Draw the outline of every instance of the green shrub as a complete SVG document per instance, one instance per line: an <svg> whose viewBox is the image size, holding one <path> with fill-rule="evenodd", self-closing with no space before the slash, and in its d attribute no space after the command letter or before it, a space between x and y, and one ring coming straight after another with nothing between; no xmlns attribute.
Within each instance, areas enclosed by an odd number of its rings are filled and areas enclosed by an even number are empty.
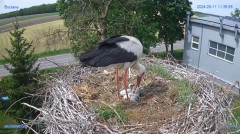
<svg viewBox="0 0 240 134"><path fill-rule="evenodd" d="M16 129L6 129L5 130L4 125L12 125L10 124L18 125L19 123L15 120L13 120L15 119L7 114L5 116L4 113L5 111L0 110L0 133L3 134L12 134L14 133L19 134L15 131L19 131Z"/></svg>
<svg viewBox="0 0 240 134"><path fill-rule="evenodd" d="M2 89L4 93L5 90L6 92L6 89L12 89L14 86L13 87L14 83L14 78L13 80L12 76L6 76L4 77L3 78L1 82L0 80L0 89Z"/></svg>

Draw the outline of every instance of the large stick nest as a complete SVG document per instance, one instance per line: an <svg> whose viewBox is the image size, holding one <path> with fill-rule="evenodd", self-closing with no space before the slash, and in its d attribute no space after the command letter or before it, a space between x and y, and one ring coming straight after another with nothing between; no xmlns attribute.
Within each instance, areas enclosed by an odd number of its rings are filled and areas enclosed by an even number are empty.
<svg viewBox="0 0 240 134"><path fill-rule="evenodd" d="M170 59L163 60L152 57L144 57L141 62L148 68L156 65L160 65L171 72L175 79L185 79L191 83L195 90L193 94L188 97L189 101L188 106L183 110L176 109L168 113L165 110L176 105L176 101L173 96L177 95L167 91L161 91L164 89L171 91L171 82L170 82L155 74L146 74L143 82L145 85L145 90L142 91L143 95L139 102L126 102L118 104L126 108L131 108L128 112L129 118L133 118L134 121L130 121L126 125L123 121L121 125L117 124L102 122L98 120L98 116L95 112L92 104L98 102L104 105L108 105L112 109L112 103L116 104L117 103L115 87L113 82L114 76L111 70L107 72L101 69L89 68L82 68L78 66L72 66L66 69L47 82L44 88L40 89L36 96L44 96L42 100L42 107L38 108L25 103L23 104L35 109L40 112L36 119L27 123L30 129L32 125L36 125L43 124L43 133L129 133L183 133L209 133L213 134L218 133L227 133L230 122L235 125L238 125L231 112L232 95L228 92L226 92L219 86L214 83L214 78L208 75L180 64ZM164 120L157 117L155 117L164 112ZM154 129L144 129L148 126L154 125ZM130 113L137 113L139 117L134 118L135 115ZM137 107L137 111L133 111L132 107ZM144 113L140 111L147 106ZM152 90L146 89L151 87ZM152 83L155 79L156 83ZM153 86L159 84L160 86ZM149 120L146 119L148 116ZM156 91L152 93L151 91Z"/></svg>

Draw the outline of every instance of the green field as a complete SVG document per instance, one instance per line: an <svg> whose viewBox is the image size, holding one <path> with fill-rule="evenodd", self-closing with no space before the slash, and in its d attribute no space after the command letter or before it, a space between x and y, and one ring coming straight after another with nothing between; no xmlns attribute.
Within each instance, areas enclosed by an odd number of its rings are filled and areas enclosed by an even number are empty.
<svg viewBox="0 0 240 134"><path fill-rule="evenodd" d="M58 15L58 12L54 12L56 13L47 13L41 14L31 15L19 17L17 20L20 22L21 21L25 21L38 18L43 17L49 16ZM10 20L5 20L7 21L0 22L0 26L7 25L5 24L10 24L14 21Z"/></svg>
<svg viewBox="0 0 240 134"><path fill-rule="evenodd" d="M46 37L46 33L52 33L53 30L59 29L66 30L65 26L64 28L63 20L56 20L58 21L53 21L45 23L38 24L26 27L26 32L25 30L24 37L29 41L33 41L33 46L37 48L35 48L35 53L41 53L43 52L56 50L69 48L69 42L55 42L51 40L55 37L48 38ZM5 50L5 48L11 49L10 36L11 38L9 31L8 32L0 33L0 59L2 59L2 55L6 55L7 54ZM67 38L66 35L64 35L59 37L62 39L66 39ZM46 45L49 44L51 45Z"/></svg>

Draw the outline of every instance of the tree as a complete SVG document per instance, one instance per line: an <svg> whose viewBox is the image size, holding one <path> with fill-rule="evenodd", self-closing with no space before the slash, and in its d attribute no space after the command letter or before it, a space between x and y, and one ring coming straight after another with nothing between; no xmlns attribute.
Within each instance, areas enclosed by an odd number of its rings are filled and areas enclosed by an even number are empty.
<svg viewBox="0 0 240 134"><path fill-rule="evenodd" d="M32 42L28 42L23 36L25 29L20 29L20 28L17 22L13 23L15 27L14 31L10 31L11 36L10 40L12 45L11 49L4 49L8 52L8 56L3 56L7 63L7 64L4 65L7 70L11 73L12 73L12 77L8 77L2 81L1 80L0 86L5 89L6 89L6 95L10 97L11 101L9 105L16 101L11 109L15 110L14 115L18 117L25 118L31 118L32 116L36 117L36 113L28 112L32 110L20 103L24 102L29 103L33 103L32 99L27 98L23 98L29 95L25 94L26 93L30 93L34 91L38 86L38 85L37 81L33 78L37 77L38 66L34 67L37 57L33 57L34 49L33 47L32 49Z"/></svg>
<svg viewBox="0 0 240 134"><path fill-rule="evenodd" d="M34 68L34 65L37 59L38 58L33 56L34 51L34 47L33 49L31 49L32 45L32 42L28 42L23 36L25 29L20 29L18 23L16 22L17 23L13 23L15 27L16 28L12 31L10 31L10 33L12 37L10 38L12 47L11 49L5 49L7 52L9 56L3 56L7 63L10 63L4 65L7 70L9 70L10 73L12 73L14 82L13 88L18 88L22 86L25 86L34 82L36 82L34 79L36 71L38 70L38 66Z"/></svg>
<svg viewBox="0 0 240 134"><path fill-rule="evenodd" d="M149 30L154 30L151 25L144 25L138 12L141 1L137 0L87 0L89 1L83 0L76 0L78 1L70 0L58 0L57 4L57 8L62 19L64 19L65 26L69 28L70 34L70 38L73 50L76 55L80 51L86 51L94 47L96 43L100 40L113 35L120 34L125 34L135 36L140 39L144 46L144 52L148 53L150 44L153 44L151 36L152 38L155 33Z"/></svg>
<svg viewBox="0 0 240 134"><path fill-rule="evenodd" d="M186 11L191 11L191 8L189 0L144 0L142 3L142 11L141 11L145 25L153 23L153 25L158 25L156 26L157 30L157 36L159 40L160 41L164 41L166 48L167 53L168 51L168 46L170 43L171 47L171 53L173 53L173 43L177 41L177 40L181 40L184 36L183 28L184 22L184 18L186 18Z"/></svg>
<svg viewBox="0 0 240 134"><path fill-rule="evenodd" d="M233 17L237 17L240 18L240 9L236 8L235 8L233 12L231 12L231 16Z"/></svg>
<svg viewBox="0 0 240 134"><path fill-rule="evenodd" d="M76 56L79 51L86 51L93 47L100 38L103 39L106 37L107 29L107 23L106 18L109 8L109 6L112 2L112 0L62 0L58 0L57 3L57 8L61 17L64 21L65 26L69 28L70 34L70 38L72 46L73 44L73 49L75 56Z"/></svg>
<svg viewBox="0 0 240 134"><path fill-rule="evenodd" d="M110 9L109 12L107 16L108 20L108 36L112 35L121 34L131 35L136 37L140 40L143 45L145 54L149 53L150 46L152 46L156 44L158 40L155 36L155 35L157 31L156 25L154 23L150 23L144 22L142 21L145 16L141 16L143 15L141 11L142 5L142 1L136 0L116 0L110 5Z"/></svg>
<svg viewBox="0 0 240 134"><path fill-rule="evenodd" d="M135 36L141 41L144 47L144 52L147 53L149 52L149 47L154 45L158 42L163 40L166 44L166 47L169 44L173 45L174 42L183 38L183 20L186 16L186 11L191 9L190 4L188 0L143 0L98 0L100 1L92 0L57 0L57 8L62 19L64 19L65 26L69 28L70 34L70 38L73 50L76 57L78 52L86 51L94 47L98 40L103 39L112 35L121 34L126 34L130 35Z"/></svg>

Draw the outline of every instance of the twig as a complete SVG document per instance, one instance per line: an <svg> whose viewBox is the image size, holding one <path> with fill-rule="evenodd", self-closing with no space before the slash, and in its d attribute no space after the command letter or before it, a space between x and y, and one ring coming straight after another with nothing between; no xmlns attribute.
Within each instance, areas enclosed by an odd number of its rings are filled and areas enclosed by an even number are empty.
<svg viewBox="0 0 240 134"><path fill-rule="evenodd" d="M36 134L39 134L37 132L30 127L23 121L21 122L26 126Z"/></svg>
<svg viewBox="0 0 240 134"><path fill-rule="evenodd" d="M105 128L110 134L115 134L115 132L114 132L105 125L101 124L95 124L93 128L93 129L97 127L98 126Z"/></svg>

